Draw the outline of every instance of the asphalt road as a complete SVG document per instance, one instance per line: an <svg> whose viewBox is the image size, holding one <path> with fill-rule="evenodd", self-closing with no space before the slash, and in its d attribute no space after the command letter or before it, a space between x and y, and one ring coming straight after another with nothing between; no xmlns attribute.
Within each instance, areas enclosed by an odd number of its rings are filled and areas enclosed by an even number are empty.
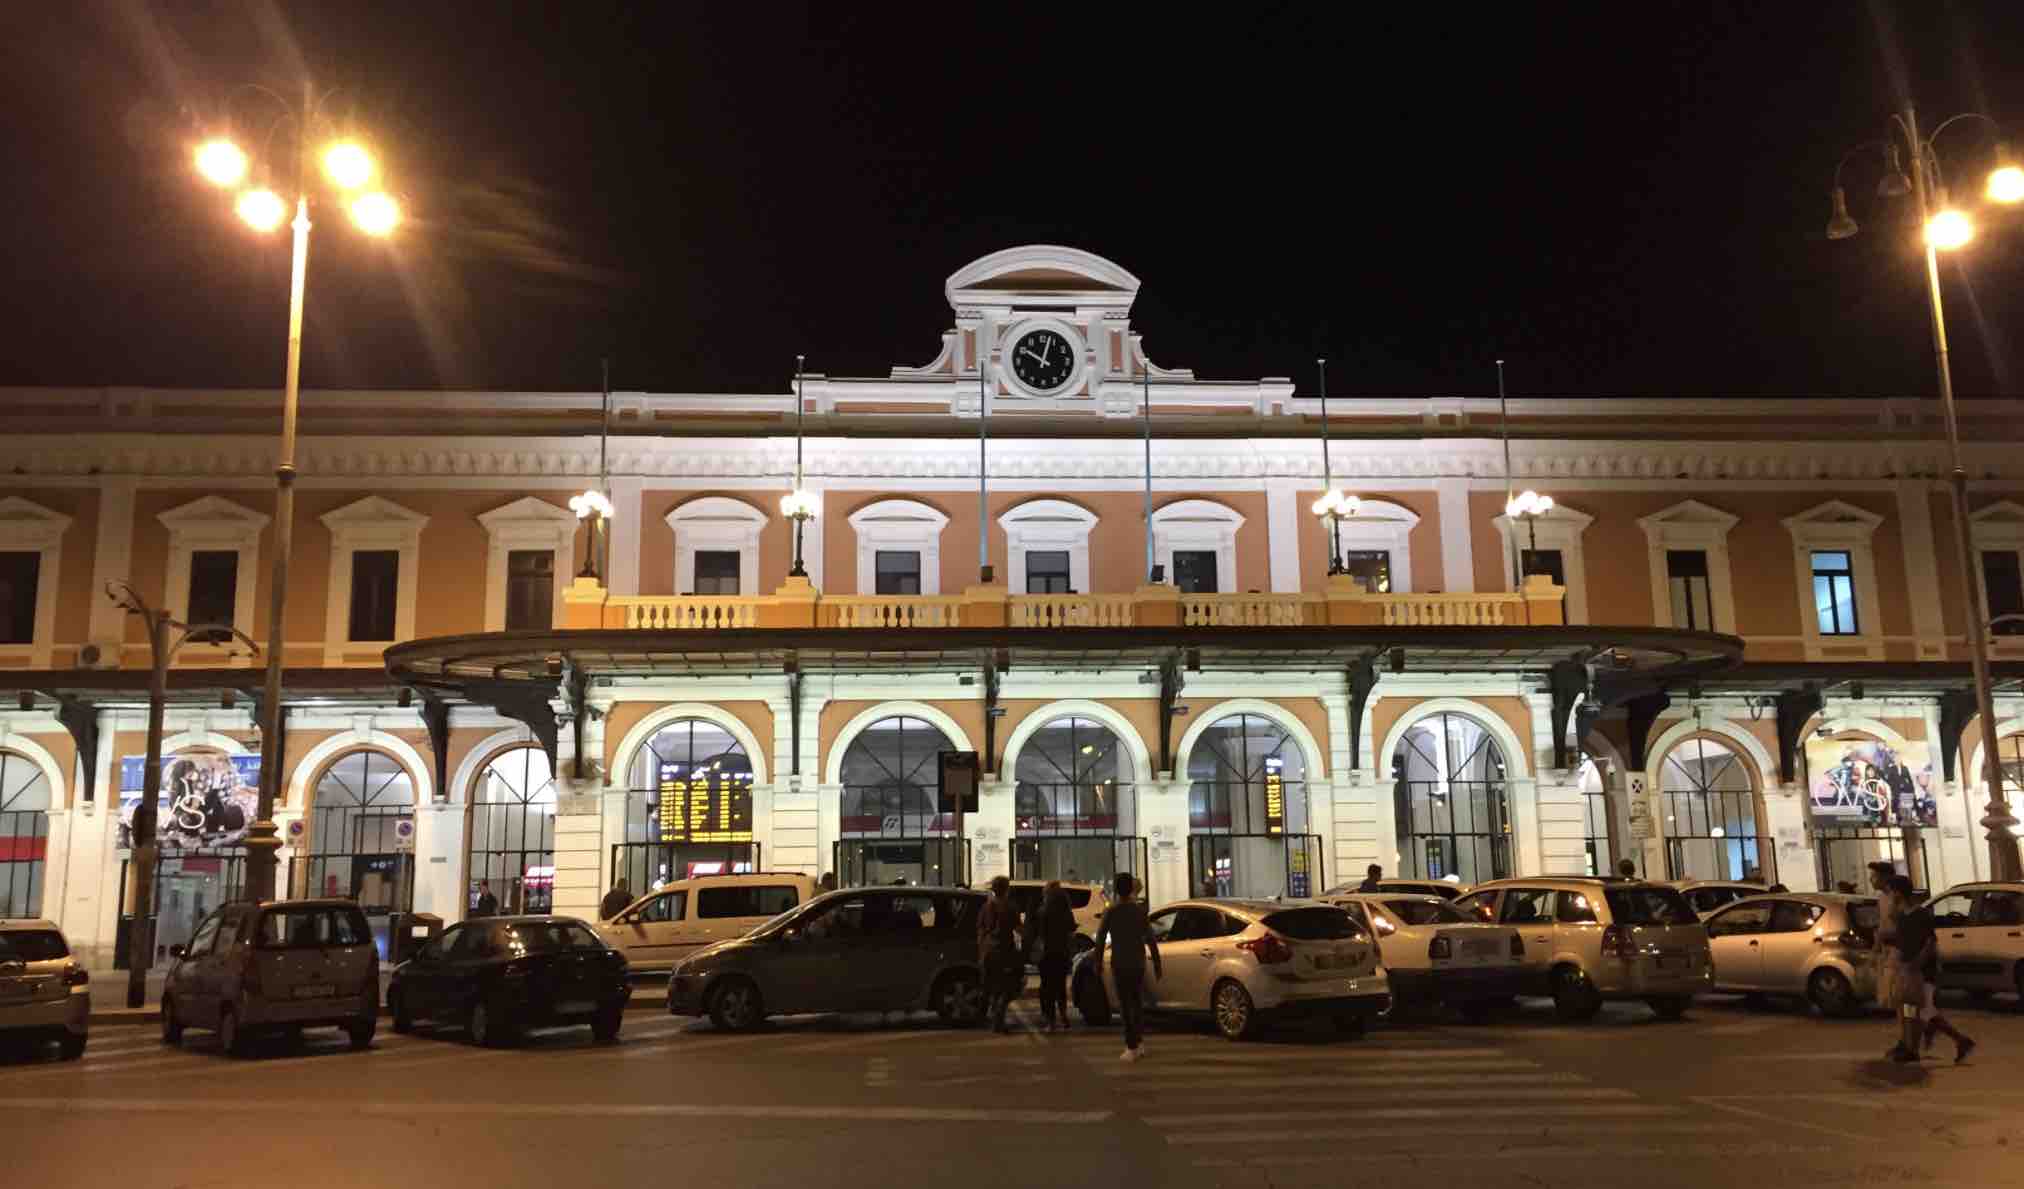
<svg viewBox="0 0 2024 1189"><path fill-rule="evenodd" d="M100 1028L81 1063L8 1056L0 1066L9 1183L24 1185L503 1185L952 1186L1336 1186L1371 1183L1585 1186L2024 1185L2024 1015L2008 997L1985 1007L1949 1006L1981 1046L1966 1065L1951 1065L1949 1042L1918 1068L1884 1063L1889 1020L1832 1021L1712 999L1678 1023L1657 1022L1640 1006L1611 1007L1591 1026L1561 1026L1541 1002L1485 1026L1438 1022L1377 1030L1357 1041L1319 1030L1273 1033L1260 1043L1232 1044L1183 1023L1155 1028L1143 1063L1121 1064L1116 1027L1042 1036L1033 1000L1019 1004L1016 1035L948 1031L927 1018L801 1017L740 1036L656 1013L629 1012L620 1044L595 1046L584 1029L538 1035L518 1051L476 1050L455 1033L378 1036L370 1052L350 1053L334 1031L233 1061L202 1032L167 1050L152 1027Z"/></svg>

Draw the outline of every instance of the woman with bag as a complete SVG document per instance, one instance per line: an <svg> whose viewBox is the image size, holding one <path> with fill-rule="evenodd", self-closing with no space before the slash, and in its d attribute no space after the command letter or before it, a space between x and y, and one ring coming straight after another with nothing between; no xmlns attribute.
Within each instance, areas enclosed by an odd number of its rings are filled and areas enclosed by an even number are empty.
<svg viewBox="0 0 2024 1189"><path fill-rule="evenodd" d="M1044 1030L1065 1032L1069 1026L1067 998L1067 981L1075 931L1074 913L1059 880L1050 880L1045 885L1039 910L1028 918L1028 932L1037 935L1041 1009Z"/></svg>
<svg viewBox="0 0 2024 1189"><path fill-rule="evenodd" d="M1014 994L1014 979L1023 984L1025 959L1017 938L1020 922L1017 906L1010 899L1010 882L1008 877L1002 875L992 878L989 897L979 917L979 948L984 980L989 996L989 1018L994 1031L1007 1033L1006 1014Z"/></svg>

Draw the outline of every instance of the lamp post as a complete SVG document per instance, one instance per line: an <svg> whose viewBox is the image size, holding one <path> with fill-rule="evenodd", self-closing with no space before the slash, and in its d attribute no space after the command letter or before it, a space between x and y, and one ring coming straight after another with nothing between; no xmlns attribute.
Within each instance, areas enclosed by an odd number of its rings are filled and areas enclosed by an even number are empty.
<svg viewBox="0 0 2024 1189"><path fill-rule="evenodd" d="M600 579L598 560L601 535L607 522L614 514L614 505L603 492L595 489L589 489L570 498L569 506L579 519L590 521L589 538L586 544L586 561L577 578Z"/></svg>
<svg viewBox="0 0 2024 1189"><path fill-rule="evenodd" d="M261 140L270 148L285 125L293 128L292 185L294 191L293 248L281 434L276 470L276 495L267 652L260 725L262 759L257 817L247 833L247 894L255 900L274 897L276 856L280 843L272 817L278 794L282 682L285 654L284 618L292 537L295 446L302 323L312 200L311 142L322 132L331 135L321 154L321 170L359 229L376 238L391 234L402 218L397 201L372 185L379 170L370 152L355 140L342 137L325 110L334 92L318 93L306 83L300 109L268 89L251 84L241 89L260 93L279 108ZM245 185L256 164L229 135L212 136L194 149L194 166L208 182L236 192L235 210L256 232L271 232L283 224L289 205L265 177L278 162L260 161L261 184Z"/></svg>
<svg viewBox="0 0 2024 1189"><path fill-rule="evenodd" d="M1538 564L1538 556L1536 536L1536 520L1550 512L1554 505L1553 498L1528 489L1507 500L1505 511L1506 517L1515 522L1521 521L1526 525L1528 542L1519 578L1521 586L1523 579L1533 573Z"/></svg>
<svg viewBox="0 0 2024 1189"><path fill-rule="evenodd" d="M1342 493L1333 485L1330 449L1325 357L1316 360L1318 370L1321 413L1321 442L1324 471L1324 492L1311 504L1311 511L1323 520L1328 529L1329 555L1327 573L1330 577L1346 572L1342 558L1340 524L1343 518L1356 515L1360 505L1358 497Z"/></svg>
<svg viewBox="0 0 2024 1189"><path fill-rule="evenodd" d="M807 578L803 555L803 530L806 522L818 517L820 509L820 497L805 489L803 462L803 425L805 405L802 386L805 356L797 354L795 382L796 416L796 449L794 483L792 489L781 500L781 513L794 524L792 565L789 577Z"/></svg>
<svg viewBox="0 0 2024 1189"><path fill-rule="evenodd" d="M188 624L172 619L166 610L153 609L127 582L114 581L106 586L107 596L130 615L139 616L147 632L152 664L142 793L130 827L135 912L133 926L128 938L129 975L126 1006L136 1009L144 1005L147 976L153 953L153 891L159 851L156 827L161 775L161 745L164 724L167 671L177 651L188 641L215 642L220 635L238 639L256 654L259 648L242 632L226 624Z"/></svg>
<svg viewBox="0 0 2024 1189"><path fill-rule="evenodd" d="M1893 115L1884 140L1851 148L1837 164L1827 236L1831 241L1851 238L1860 230L1848 211L1840 174L1851 158L1869 149L1881 149L1886 169L1876 189L1879 199L1911 195L1917 202L1924 248L1926 293L1949 463L1949 486L1957 561L1961 569L1966 633L1982 739L1989 798L1981 823L1987 832L1992 880L2013 881L2020 879L2020 856L2013 828L2018 822L2005 799L1986 648L1986 611L1977 605L1974 551L1968 520L1967 475L1962 463L1937 262L1939 251L1962 248L1974 238L1974 222L1968 213L1950 202L1935 145L1938 135L1957 122L1974 119L1994 129L1994 121L1978 113L1960 113L1940 122L1931 133L1921 136L1914 108L1909 105ZM1984 192L1988 201L2010 205L2024 199L2024 176L2000 143L1995 146L1995 166L1986 179ZM1900 143L1911 152L1910 178L1901 168Z"/></svg>

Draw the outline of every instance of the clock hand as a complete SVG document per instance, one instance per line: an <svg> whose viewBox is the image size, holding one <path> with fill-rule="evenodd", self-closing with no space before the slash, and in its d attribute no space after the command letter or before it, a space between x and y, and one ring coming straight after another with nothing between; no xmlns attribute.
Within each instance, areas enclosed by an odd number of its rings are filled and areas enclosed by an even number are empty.
<svg viewBox="0 0 2024 1189"><path fill-rule="evenodd" d="M1037 354L1032 350L1028 348L1021 347L1018 352L1033 358L1043 366L1046 366L1048 360L1044 356Z"/></svg>

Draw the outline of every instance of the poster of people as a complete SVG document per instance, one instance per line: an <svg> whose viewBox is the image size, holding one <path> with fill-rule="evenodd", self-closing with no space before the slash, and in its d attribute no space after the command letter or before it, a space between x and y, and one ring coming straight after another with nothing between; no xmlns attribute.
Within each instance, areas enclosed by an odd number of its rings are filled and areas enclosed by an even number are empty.
<svg viewBox="0 0 2024 1189"><path fill-rule="evenodd" d="M1937 826L1937 805L1932 789L1933 775L1926 743L1911 743L1900 751L1873 739L1815 738L1806 743L1807 766L1810 778L1810 809L1815 820L1821 825L1927 827Z"/></svg>
<svg viewBox="0 0 2024 1189"><path fill-rule="evenodd" d="M162 771L156 828L157 838L163 849L188 850L228 847L239 844L257 815L260 757L256 755L228 755L217 753L186 753L161 757ZM133 815L141 803L145 757L128 755L120 760L119 848L131 849Z"/></svg>

